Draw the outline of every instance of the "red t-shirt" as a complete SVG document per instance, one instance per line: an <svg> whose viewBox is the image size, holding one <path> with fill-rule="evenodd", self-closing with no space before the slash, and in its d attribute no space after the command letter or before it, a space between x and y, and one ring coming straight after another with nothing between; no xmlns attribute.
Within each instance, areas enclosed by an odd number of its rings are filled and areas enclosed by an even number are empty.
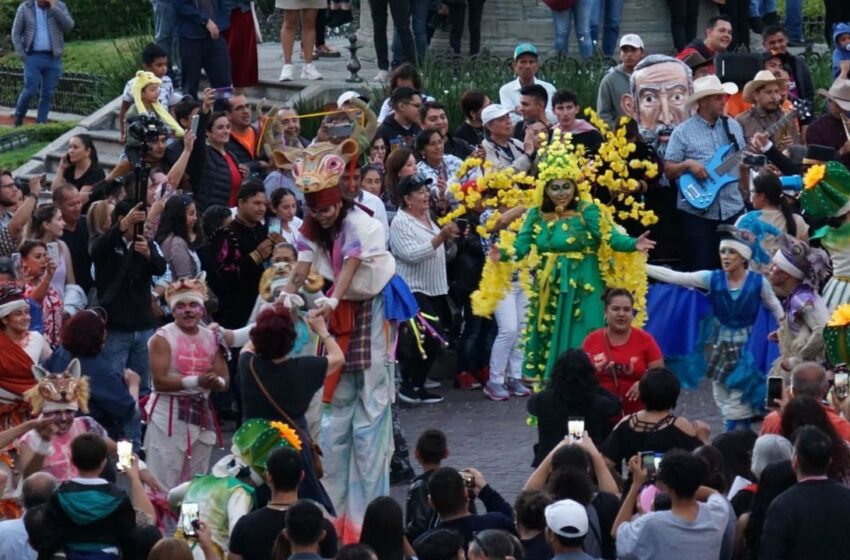
<svg viewBox="0 0 850 560"><path fill-rule="evenodd" d="M832 406L822 403L824 409L829 419L839 436L846 442L850 443L850 423L840 415ZM764 420L761 428L760 435L771 434L781 435L781 416L778 411L774 410L767 415Z"/></svg>
<svg viewBox="0 0 850 560"><path fill-rule="evenodd" d="M596 368L601 387L619 396L623 405L623 414L628 415L643 409L645 405L639 400L631 401L626 399L626 393L642 376L647 371L649 363L662 359L663 355L655 340L649 333L633 326L630 335L626 343L618 346L607 343L604 328L591 332L583 342L583 348Z"/></svg>

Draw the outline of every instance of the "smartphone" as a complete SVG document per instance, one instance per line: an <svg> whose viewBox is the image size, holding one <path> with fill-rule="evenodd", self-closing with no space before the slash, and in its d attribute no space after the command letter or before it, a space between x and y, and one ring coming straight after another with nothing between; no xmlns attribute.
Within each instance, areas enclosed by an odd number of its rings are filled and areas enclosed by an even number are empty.
<svg viewBox="0 0 850 560"><path fill-rule="evenodd" d="M468 219L464 218L457 218L456 223L461 232L461 233L465 233L468 229L470 224Z"/></svg>
<svg viewBox="0 0 850 560"><path fill-rule="evenodd" d="M273 217L268 219L268 233L274 233L281 234L282 230L282 227L280 218Z"/></svg>
<svg viewBox="0 0 850 560"><path fill-rule="evenodd" d="M183 503L181 506L181 525L185 536L189 537L193 537L197 536L196 523L199 519L199 503Z"/></svg>
<svg viewBox="0 0 850 560"><path fill-rule="evenodd" d="M779 405L774 401L781 400L783 396L783 391L784 385L783 378L779 376L770 376L767 381L768 381L766 404L766 408L778 408Z"/></svg>
<svg viewBox="0 0 850 560"><path fill-rule="evenodd" d="M51 242L47 244L47 252L49 257L57 267L60 259L60 254L58 242Z"/></svg>
<svg viewBox="0 0 850 560"><path fill-rule="evenodd" d="M568 433L574 440L579 441L582 439L583 434L585 430L585 422L583 417L570 417L568 420Z"/></svg>
<svg viewBox="0 0 850 560"><path fill-rule="evenodd" d="M196 114L191 118L190 129L195 136L197 136L200 116L199 114Z"/></svg>
<svg viewBox="0 0 850 560"><path fill-rule="evenodd" d="M767 159L765 155L761 154L757 155L745 155L743 159L743 163L748 166L753 167L762 167L766 165Z"/></svg>
<svg viewBox="0 0 850 560"><path fill-rule="evenodd" d="M464 472L460 472L464 482L464 486L467 488L475 488L474 476L470 473Z"/></svg>
<svg viewBox="0 0 850 560"><path fill-rule="evenodd" d="M118 470L125 471L130 469L132 460L132 442L125 440L117 441L118 463Z"/></svg>
<svg viewBox="0 0 850 560"><path fill-rule="evenodd" d="M344 123L342 124L338 124L332 125L327 127L328 137L332 139L348 138L352 133L353 129L353 125L350 123Z"/></svg>
<svg viewBox="0 0 850 560"><path fill-rule="evenodd" d="M11 254L11 258L13 271L15 278L21 278L21 255L18 251Z"/></svg>
<svg viewBox="0 0 850 560"><path fill-rule="evenodd" d="M660 456L661 455L651 451L647 451L643 452L640 452L641 465L643 469L647 471L647 473L650 477L654 476L657 471L657 468L660 463ZM656 455L659 455L658 463L656 461Z"/></svg>
<svg viewBox="0 0 850 560"><path fill-rule="evenodd" d="M214 98L217 100L223 100L230 99L233 95L235 89L231 86L225 86L227 87L214 88Z"/></svg>
<svg viewBox="0 0 850 560"><path fill-rule="evenodd" d="M850 395L850 378L848 378L849 373L843 372L834 374L834 390L837 397L842 400L846 398Z"/></svg>

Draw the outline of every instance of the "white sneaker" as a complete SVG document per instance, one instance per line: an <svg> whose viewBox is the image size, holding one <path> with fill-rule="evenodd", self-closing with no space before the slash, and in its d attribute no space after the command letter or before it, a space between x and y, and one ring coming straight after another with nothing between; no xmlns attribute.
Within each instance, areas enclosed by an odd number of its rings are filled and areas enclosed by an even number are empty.
<svg viewBox="0 0 850 560"><path fill-rule="evenodd" d="M294 78L295 67L291 64L284 64L281 71L279 79L280 82L288 81L292 81Z"/></svg>
<svg viewBox="0 0 850 560"><path fill-rule="evenodd" d="M373 81L380 82L384 82L388 81L389 75L389 74L387 70L379 70L375 77L374 77Z"/></svg>
<svg viewBox="0 0 850 560"><path fill-rule="evenodd" d="M306 80L321 80L322 76L312 63L308 63L310 64L305 64L303 69L301 73L301 79Z"/></svg>

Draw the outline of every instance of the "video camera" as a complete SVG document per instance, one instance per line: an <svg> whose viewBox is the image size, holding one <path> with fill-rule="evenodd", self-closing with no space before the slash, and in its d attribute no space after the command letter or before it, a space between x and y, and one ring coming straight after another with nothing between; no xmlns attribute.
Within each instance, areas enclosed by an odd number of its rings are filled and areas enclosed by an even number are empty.
<svg viewBox="0 0 850 560"><path fill-rule="evenodd" d="M143 144L155 141L161 135L166 135L168 132L168 128L157 116L145 114L129 119L128 124L128 132L135 140Z"/></svg>

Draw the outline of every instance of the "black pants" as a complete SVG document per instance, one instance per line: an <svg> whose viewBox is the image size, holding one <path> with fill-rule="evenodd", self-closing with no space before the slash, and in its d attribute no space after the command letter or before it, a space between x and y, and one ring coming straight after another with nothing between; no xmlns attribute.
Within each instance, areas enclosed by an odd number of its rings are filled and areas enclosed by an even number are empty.
<svg viewBox="0 0 850 560"><path fill-rule="evenodd" d="M837 23L846 23L850 22L850 2L847 0L823 0L825 7L825 18L824 35L826 39L826 43L832 51L835 47L833 39L833 25Z"/></svg>
<svg viewBox="0 0 850 560"><path fill-rule="evenodd" d="M181 37L179 41L182 82L181 88L183 93L196 99L200 81L201 69L205 71L211 88L216 88L224 87L232 85L229 53L227 44L223 37L213 40L208 38L202 39L190 39Z"/></svg>
<svg viewBox="0 0 850 560"><path fill-rule="evenodd" d="M672 39L677 52L682 51L690 41L696 38L699 9L699 0L667 0L671 16L670 24Z"/></svg>
<svg viewBox="0 0 850 560"><path fill-rule="evenodd" d="M451 25L449 39L450 47L455 54L461 54L461 41L463 33L466 7L467 2L469 5L469 16L468 25L469 33L470 55L478 54L480 50L481 38L481 23L484 7L485 0L466 0L464 1L449 3L449 17Z"/></svg>
<svg viewBox="0 0 850 560"><path fill-rule="evenodd" d="M719 248L720 236L716 228L722 224L734 224L741 213L721 221L703 218L680 210L679 214L682 229L686 243L686 249L684 257L684 271L714 270L720 267Z"/></svg>
<svg viewBox="0 0 850 560"><path fill-rule="evenodd" d="M399 34L402 46L403 58L400 62L408 62L416 64L416 56L411 26L410 0L369 0L373 26L373 35L379 70L389 70L389 51L387 35L387 9L389 9L395 29Z"/></svg>
<svg viewBox="0 0 850 560"><path fill-rule="evenodd" d="M407 323L400 327L400 337L397 352L401 374L402 388L423 388L428 373L442 349L438 340L420 329L420 335L424 337L423 346L425 353L424 360L416 341L416 335ZM430 296L417 292L413 292L422 313L437 319L429 322L443 337L451 324L452 314L448 295Z"/></svg>
<svg viewBox="0 0 850 560"><path fill-rule="evenodd" d="M735 51L739 45L743 45L749 50L750 37L749 16L749 0L727 0L724 5L719 6L720 12L728 18L732 26L732 41L728 47L728 51Z"/></svg>
<svg viewBox="0 0 850 560"><path fill-rule="evenodd" d="M315 47L318 48L325 45L326 41L326 27L328 16L327 17L328 9L317 10L316 27Z"/></svg>

